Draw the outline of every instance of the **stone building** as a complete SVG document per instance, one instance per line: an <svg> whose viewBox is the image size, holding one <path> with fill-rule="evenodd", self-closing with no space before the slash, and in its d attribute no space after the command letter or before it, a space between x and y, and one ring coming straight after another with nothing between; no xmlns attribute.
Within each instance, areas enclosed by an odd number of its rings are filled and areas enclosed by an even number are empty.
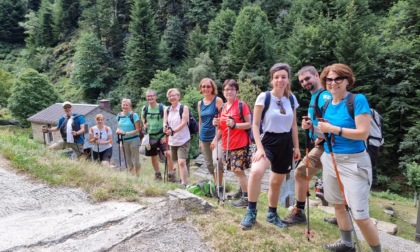
<svg viewBox="0 0 420 252"><path fill-rule="evenodd" d="M84 116L87 124L88 125L87 130L91 127L95 125L95 116L102 113L105 117L105 124L111 128L113 133L113 155L112 159L117 165L118 161L118 146L116 142L117 138L115 132L117 128L117 122L116 118L117 112L111 110L109 100L100 100L100 104L72 104L73 111ZM41 142L44 142L44 135L42 132L42 126L52 127L57 126L60 117L64 115L64 112L62 107L62 103L55 103L49 107L26 119L31 123L33 138ZM59 131L58 131L45 134L45 141L47 145L49 145L62 139ZM88 140L88 130L85 133L85 148L90 148L91 146Z"/></svg>

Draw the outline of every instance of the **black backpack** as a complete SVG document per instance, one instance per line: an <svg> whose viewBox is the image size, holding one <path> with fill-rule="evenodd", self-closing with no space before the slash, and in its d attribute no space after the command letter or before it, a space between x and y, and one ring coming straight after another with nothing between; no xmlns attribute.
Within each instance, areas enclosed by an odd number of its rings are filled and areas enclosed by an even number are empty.
<svg viewBox="0 0 420 252"><path fill-rule="evenodd" d="M190 111L189 115L189 119L187 124L190 134L193 135L197 134L199 130L198 124L194 117L192 115ZM182 121L182 117L184 106L183 104L180 104L179 114ZM169 115L169 108L167 108L167 115Z"/></svg>

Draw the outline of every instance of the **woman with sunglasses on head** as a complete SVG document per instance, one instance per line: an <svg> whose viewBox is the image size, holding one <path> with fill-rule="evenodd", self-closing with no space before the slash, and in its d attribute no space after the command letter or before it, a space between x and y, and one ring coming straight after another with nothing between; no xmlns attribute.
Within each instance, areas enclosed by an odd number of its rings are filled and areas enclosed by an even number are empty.
<svg viewBox="0 0 420 252"><path fill-rule="evenodd" d="M219 97L217 97L217 87L214 81L209 78L205 78L200 81L200 92L204 97L202 100L198 102L199 128L199 147L203 154L204 160L204 164L207 168L210 174L212 174L216 185L218 185L219 192L223 190L222 179L223 181L223 165L221 141L216 136L216 129L212 123L214 117L217 117L224 101ZM215 169L217 166L218 168L219 175L217 179ZM217 196L216 192L215 196Z"/></svg>
<svg viewBox="0 0 420 252"><path fill-rule="evenodd" d="M285 63L277 63L270 68L270 77L272 88L270 92L261 93L257 98L254 108L254 115L252 128L257 150L253 157L253 161L249 177L248 190L248 206L247 211L240 225L244 229L250 229L256 221L257 207L257 203L261 189L261 182L267 168L271 167L271 171L269 180L268 203L269 208L265 219L279 228L285 228L286 226L280 219L277 213L277 208L281 185L284 180L286 175L293 169L293 160L300 160L300 154L298 138L298 131L296 119L296 110L298 105L296 98L291 92L291 73L290 66ZM260 137L260 122L262 122L262 127L263 133ZM266 101L269 97L268 108L264 108ZM266 111L263 120L262 117L263 111Z"/></svg>
<svg viewBox="0 0 420 252"><path fill-rule="evenodd" d="M105 118L103 114L96 114L95 119L97 125L90 128L89 135L89 142L93 144L92 148L94 160L100 160L102 165L109 166L112 155L112 129L104 124Z"/></svg>
<svg viewBox="0 0 420 252"><path fill-rule="evenodd" d="M246 169L250 168L250 161L251 151L249 147L250 140L247 131L251 126L251 112L248 106L245 102L240 101L237 97L239 90L239 85L234 79L227 79L222 86L223 93L227 101L222 108L220 118L213 118L213 124L219 128L217 138L222 137L222 148L224 152L223 155L227 164L227 169L233 171L242 190L242 198L231 204L235 207L241 208L248 206L248 192L247 188L248 184L245 172ZM240 103L242 106L242 116L240 112Z"/></svg>
<svg viewBox="0 0 420 252"><path fill-rule="evenodd" d="M351 94L347 90L355 84L355 77L351 68L343 64L334 64L324 68L320 76L322 86L332 93L332 100L324 106L323 122L319 122L318 129L328 135L325 145L325 151L321 158L323 166L324 197L330 203L334 205L336 217L341 233L341 239L332 244L324 246L331 251L355 251L352 239L352 224L345 207L346 200L351 210L351 214L359 227L365 239L373 251L381 251L381 247L378 232L369 215L369 195L372 178L371 164L369 156L366 151L365 141L369 135L370 127L370 109L366 97L361 94L357 94L354 99L354 115L350 115L347 109L347 100ZM329 149L328 142L332 143L332 154ZM338 177L341 181L342 188L339 183ZM344 189L344 199L342 190Z"/></svg>

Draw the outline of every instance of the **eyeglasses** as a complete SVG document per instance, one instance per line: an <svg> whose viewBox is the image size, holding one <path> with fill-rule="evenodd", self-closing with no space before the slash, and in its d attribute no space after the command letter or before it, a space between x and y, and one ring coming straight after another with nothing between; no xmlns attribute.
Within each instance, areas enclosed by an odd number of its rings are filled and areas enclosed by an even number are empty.
<svg viewBox="0 0 420 252"><path fill-rule="evenodd" d="M174 94L176 95L169 95L168 98L173 98L178 96L178 94Z"/></svg>
<svg viewBox="0 0 420 252"><path fill-rule="evenodd" d="M286 110L284 109L282 101L277 101L276 103L280 108L280 114L286 115L284 114L286 114Z"/></svg>
<svg viewBox="0 0 420 252"><path fill-rule="evenodd" d="M229 92L234 92L237 90L235 89L225 89L222 91Z"/></svg>
<svg viewBox="0 0 420 252"><path fill-rule="evenodd" d="M308 76L298 82L301 84L302 84L305 82L303 81L308 82L311 78L311 76Z"/></svg>
<svg viewBox="0 0 420 252"><path fill-rule="evenodd" d="M147 95L146 98L152 98L156 95Z"/></svg>
<svg viewBox="0 0 420 252"><path fill-rule="evenodd" d="M209 89L213 87L210 85L202 85L201 88L209 88Z"/></svg>
<svg viewBox="0 0 420 252"><path fill-rule="evenodd" d="M333 82L337 83L335 84L340 84L347 78L345 77L337 77L335 78L325 78L325 81L327 85L332 85Z"/></svg>

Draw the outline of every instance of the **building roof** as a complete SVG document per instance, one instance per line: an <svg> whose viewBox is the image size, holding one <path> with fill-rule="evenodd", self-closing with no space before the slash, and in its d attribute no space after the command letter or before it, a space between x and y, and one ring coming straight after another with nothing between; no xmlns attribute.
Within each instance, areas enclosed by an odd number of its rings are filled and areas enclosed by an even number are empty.
<svg viewBox="0 0 420 252"><path fill-rule="evenodd" d="M28 121L33 123L50 124L56 125L58 122L59 118L65 114L63 110L62 103L55 103L49 107L39 112L32 116L27 119ZM72 104L73 110L73 112L75 112L84 116L88 115L89 114L97 108L101 106L100 105L90 104ZM109 112L112 113L114 112L106 110Z"/></svg>

